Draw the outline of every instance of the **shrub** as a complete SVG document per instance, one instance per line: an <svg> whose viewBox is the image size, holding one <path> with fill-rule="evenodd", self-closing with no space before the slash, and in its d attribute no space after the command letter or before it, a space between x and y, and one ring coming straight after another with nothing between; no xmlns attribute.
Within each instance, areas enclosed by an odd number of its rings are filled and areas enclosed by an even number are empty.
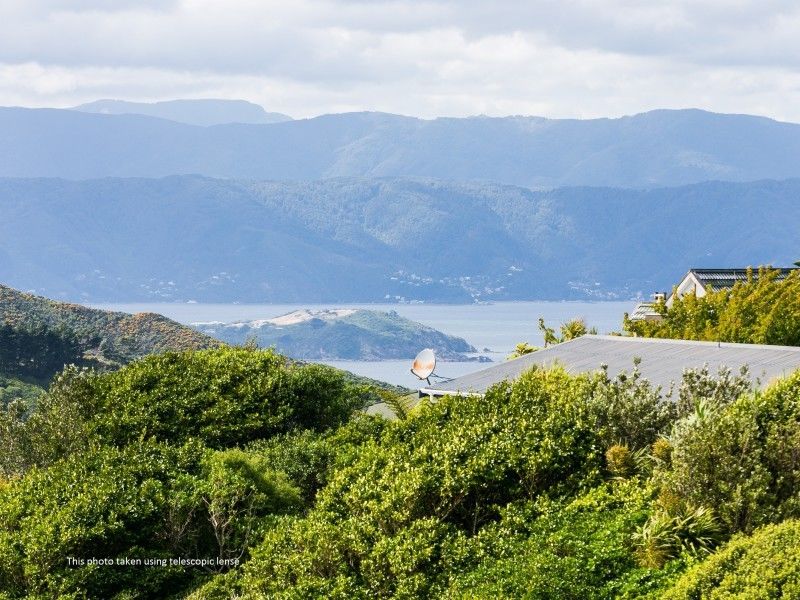
<svg viewBox="0 0 800 600"><path fill-rule="evenodd" d="M664 438L660 438L654 442L651 450L653 458L658 466L669 469L671 467L673 447L667 439Z"/></svg>
<svg viewBox="0 0 800 600"><path fill-rule="evenodd" d="M629 547L630 536L646 517L649 491L635 482L601 486L571 501L557 502L539 502L530 515L523 514L521 519L514 518L512 509L507 512L503 521L475 538L472 545L485 550L485 556L475 568L455 575L445 598L556 598L563 599L618 598L621 582L638 568ZM518 521L515 527L506 521Z"/></svg>
<svg viewBox="0 0 800 600"><path fill-rule="evenodd" d="M0 588L16 595L28 594L34 597L66 597L74 595L93 597L110 597L124 590L134 590L151 595L177 591L191 579L192 573L179 568L140 569L123 567L71 566L67 563L69 556L77 559L158 556L169 556L171 545L164 519L169 505L178 496L186 478L194 481L192 474L198 472L198 458L203 455L195 446L179 450L155 446L122 449L98 448L73 456L46 469L33 469L25 476L0 491Z"/></svg>
<svg viewBox="0 0 800 600"><path fill-rule="evenodd" d="M698 599L746 598L750 599L795 598L800 596L800 521L790 520L783 523L759 528L750 536L739 535L735 537L723 548L687 572L664 595L665 600Z"/></svg>
<svg viewBox="0 0 800 600"><path fill-rule="evenodd" d="M296 512L301 508L299 490L287 482L286 476L269 468L262 457L238 450L210 451L196 444L176 448L147 442L120 449L109 447L92 448L42 469L34 468L23 477L0 487L0 589L36 597L110 597L124 591L136 597L165 597L185 588L203 574L201 570L177 566L155 568L67 564L68 558L85 559L199 558L244 559L250 543L263 537L272 516ZM221 570L215 564L207 570Z"/></svg>
<svg viewBox="0 0 800 600"><path fill-rule="evenodd" d="M24 404L18 401L9 405L4 413L0 413L0 426L4 434L0 437L0 473L21 474L33 466L47 466L64 457L78 454L88 448L91 438L87 422L93 413L90 400L96 375L90 371L70 366L56 376L47 392L39 397L35 409L31 413Z"/></svg>
<svg viewBox="0 0 800 600"><path fill-rule="evenodd" d="M617 444L611 447L607 450L605 455L607 468L611 475L616 478L622 479L630 477L635 473L636 467L636 462L633 454L627 446Z"/></svg>
<svg viewBox="0 0 800 600"><path fill-rule="evenodd" d="M262 456L236 449L213 452L203 462L203 481L200 485L201 495L216 544L217 556L223 561L242 560L252 540L263 538L262 519L265 515L298 512L302 505L299 490L290 484L285 474L274 471L272 465Z"/></svg>
<svg viewBox="0 0 800 600"><path fill-rule="evenodd" d="M358 395L351 395L343 377L334 369L318 365L287 364L286 359L270 351L236 348L221 348L212 350L154 355L135 362L116 372L88 378L85 385L77 390L71 385L60 403L62 411L76 405L90 424L90 429L102 442L124 445L140 439L151 439L178 444L196 437L209 447L224 448L299 428L321 430L333 427L347 420L359 401Z"/></svg>
<svg viewBox="0 0 800 600"><path fill-rule="evenodd" d="M637 555L641 566L652 568L661 568L668 561L678 557L683 551L693 556L710 553L720 540L720 527L711 510L704 507L692 507L679 502L676 506L661 507L653 513L641 529L633 538L637 546Z"/></svg>
<svg viewBox="0 0 800 600"><path fill-rule="evenodd" d="M358 459L361 446L371 441L377 441L388 424L387 420L359 413L343 426L327 432L318 432L306 430L284 434L255 442L248 447L250 451L259 454L272 469L276 469L286 473L294 485L300 489L307 507L312 504L318 492L325 486L336 471L346 467Z"/></svg>
<svg viewBox="0 0 800 600"><path fill-rule="evenodd" d="M695 411L677 424L672 436L673 449L670 466L659 473L663 485L678 494L690 505L712 507L728 532L749 531L760 525L800 514L800 461L796 460L800 453L800 372L770 387L764 394L747 394L732 404L720 406L701 400Z"/></svg>
<svg viewBox="0 0 800 600"><path fill-rule="evenodd" d="M442 587L444 574L463 568L463 541L499 519L502 510L509 502L568 494L600 481L600 457L594 423L587 401L592 386L588 376L573 377L558 369L529 371L513 384L493 387L484 398L470 397L446 398L422 408L407 420L389 423L380 439L361 444L356 460L337 471L317 497L317 503L306 519L290 521L271 531L243 570L242 589L266 596L387 597L427 597Z"/></svg>
<svg viewBox="0 0 800 600"><path fill-rule="evenodd" d="M639 360L635 359L631 374L622 373L613 379L609 379L606 368L593 378L594 386L590 401L597 423L599 433L607 447L613 444L622 444L633 450L649 447L661 433L666 432L675 419L674 403L662 397L660 389L652 387L646 379L642 378L638 368Z"/></svg>
<svg viewBox="0 0 800 600"><path fill-rule="evenodd" d="M708 406L719 408L730 404L742 396L752 391L752 383L748 375L749 369L744 365L735 376L728 367L721 366L715 378L711 375L706 365L699 369L685 369L683 373L676 402L676 418L683 418L696 411L702 401Z"/></svg>

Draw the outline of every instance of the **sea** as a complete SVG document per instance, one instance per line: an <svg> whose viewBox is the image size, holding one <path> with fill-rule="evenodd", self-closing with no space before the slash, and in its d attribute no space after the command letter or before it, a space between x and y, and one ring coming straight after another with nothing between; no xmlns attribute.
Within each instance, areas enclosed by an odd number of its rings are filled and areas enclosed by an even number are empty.
<svg viewBox="0 0 800 600"><path fill-rule="evenodd" d="M621 331L623 314L632 311L636 301L589 302L567 301L559 302L523 301L460 305L446 304L226 304L200 303L133 303L95 304L96 308L132 313L141 312L155 312L187 325L194 323L216 321L223 323L273 318L299 309L361 308L384 311L395 311L402 316L429 326L448 334L464 338L483 355L495 362L504 361L518 343L526 342L535 346L543 343L542 336L538 329L538 320L541 316L549 327L557 329L562 322L575 318L583 318L589 327L595 327L600 334ZM364 376L413 389L421 384L410 371L411 360L360 361L332 360L323 363ZM453 378L488 367L490 363L476 362L439 362L435 374L445 378Z"/></svg>

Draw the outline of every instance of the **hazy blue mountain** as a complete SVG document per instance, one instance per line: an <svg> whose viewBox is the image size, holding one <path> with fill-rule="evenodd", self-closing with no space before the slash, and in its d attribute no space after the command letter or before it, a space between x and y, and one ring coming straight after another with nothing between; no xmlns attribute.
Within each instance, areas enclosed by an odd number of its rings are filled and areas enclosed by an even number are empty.
<svg viewBox="0 0 800 600"><path fill-rule="evenodd" d="M572 299L628 297L669 287L690 267L716 267L767 264L786 265L800 258L800 180L697 184L683 187L642 190L580 187L538 192L506 185L479 183L452 183L423 179L339 179L294 183L218 180L195 176L175 176L162 179L107 179L83 181L48 179L0 179L0 282L60 299L103 301L329 302L384 301L396 299L455 302L500 299Z"/></svg>
<svg viewBox="0 0 800 600"><path fill-rule="evenodd" d="M160 177L175 174L199 174L213 177L284 180L313 180L332 177L429 177L447 180L493 181L537 188L579 185L622 187L670 186L710 180L743 181L800 177L800 126L747 115L723 115L694 110L661 110L617 119L555 120L532 117L419 119L379 113L348 113L263 125L235 124L201 127L139 115L92 114L71 110L5 108L0 109L0 176L84 179L110 176L129 177Z"/></svg>
<svg viewBox="0 0 800 600"><path fill-rule="evenodd" d="M253 339L262 347L274 346L278 352L294 358L308 360L329 360L333 359L364 360L413 359L422 348L432 348L440 360L470 360L464 353L473 353L477 350L462 338L451 336L417 322L402 317L395 312L347 309L327 309L323 310L301 310L271 319L231 323L194 323L195 327L202 332L230 344L243 344Z"/></svg>
<svg viewBox="0 0 800 600"><path fill-rule="evenodd" d="M133 114L155 117L192 125L207 126L235 123L258 124L266 124L290 121L291 117L285 114L265 111L263 107L243 100L209 99L176 100L151 103L145 103L106 99L92 102L74 107L73 110L84 112L112 115Z"/></svg>

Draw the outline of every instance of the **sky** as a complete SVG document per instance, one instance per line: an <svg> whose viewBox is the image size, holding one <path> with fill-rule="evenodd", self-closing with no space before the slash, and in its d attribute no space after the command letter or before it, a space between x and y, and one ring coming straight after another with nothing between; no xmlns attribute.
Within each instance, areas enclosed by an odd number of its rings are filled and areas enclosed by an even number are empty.
<svg viewBox="0 0 800 600"><path fill-rule="evenodd" d="M371 0L1 0L0 5L0 105L66 107L102 98L149 101L179 98L242 98L297 118L335 112L374 110L417 116L522 115L586 118L632 114L658 108L696 107L720 112L751 113L800 123L800 2L777 0L531 0L527 1L481 0Z"/></svg>

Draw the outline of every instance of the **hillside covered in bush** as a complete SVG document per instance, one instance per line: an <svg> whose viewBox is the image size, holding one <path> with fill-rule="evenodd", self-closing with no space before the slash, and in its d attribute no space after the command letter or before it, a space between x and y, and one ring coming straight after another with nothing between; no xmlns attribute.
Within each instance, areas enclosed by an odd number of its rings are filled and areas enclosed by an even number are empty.
<svg viewBox="0 0 800 600"><path fill-rule="evenodd" d="M690 267L735 264L789 264L797 259L797 224L800 220L800 180L735 183L716 181L672 188L632 189L574 187L536 191L497 183L405 178L333 178L316 181L254 181L171 175L162 179L111 178L83 181L52 179L0 179L0 281L58 299L98 302L171 302L178 301L309 304L376 303L417 300L449 303L506 300L584 300L629 299L677 280ZM692 235L664 235L686 227L687 214L692 216Z"/></svg>
<svg viewBox="0 0 800 600"><path fill-rule="evenodd" d="M674 398L664 399L635 371L611 380L604 371L575 376L558 369L530 371L517 381L496 386L484 396L451 397L417 406L405 419L391 422L359 413L364 391L347 383L339 371L320 366L292 364L269 350L225 348L149 356L112 373L99 374L72 368L61 374L30 416L13 402L0 421L0 597L181 598L621 598L792 597L800 580L797 520L800 512L800 373L784 379L761 393L752 392L743 378L728 374L689 373Z"/></svg>
<svg viewBox="0 0 800 600"><path fill-rule="evenodd" d="M115 368L146 355L171 350L175 351L210 348L221 345L218 341L160 315L150 313L130 314L93 309L81 305L60 302L25 293L0 284L0 375L20 378L33 383L46 386L54 374L62 370L67 363L104 369Z"/></svg>
<svg viewBox="0 0 800 600"><path fill-rule="evenodd" d="M343 359L350 360L378 360L412 358L423 348L432 348L441 360L470 360L464 353L475 353L476 349L462 338L448 335L431 327L402 317L395 311L388 312L362 309L326 309L322 310L300 310L272 319L227 323L193 323L199 331L231 344L242 345L253 339L262 347L273 347L279 352L293 358L308 360Z"/></svg>

